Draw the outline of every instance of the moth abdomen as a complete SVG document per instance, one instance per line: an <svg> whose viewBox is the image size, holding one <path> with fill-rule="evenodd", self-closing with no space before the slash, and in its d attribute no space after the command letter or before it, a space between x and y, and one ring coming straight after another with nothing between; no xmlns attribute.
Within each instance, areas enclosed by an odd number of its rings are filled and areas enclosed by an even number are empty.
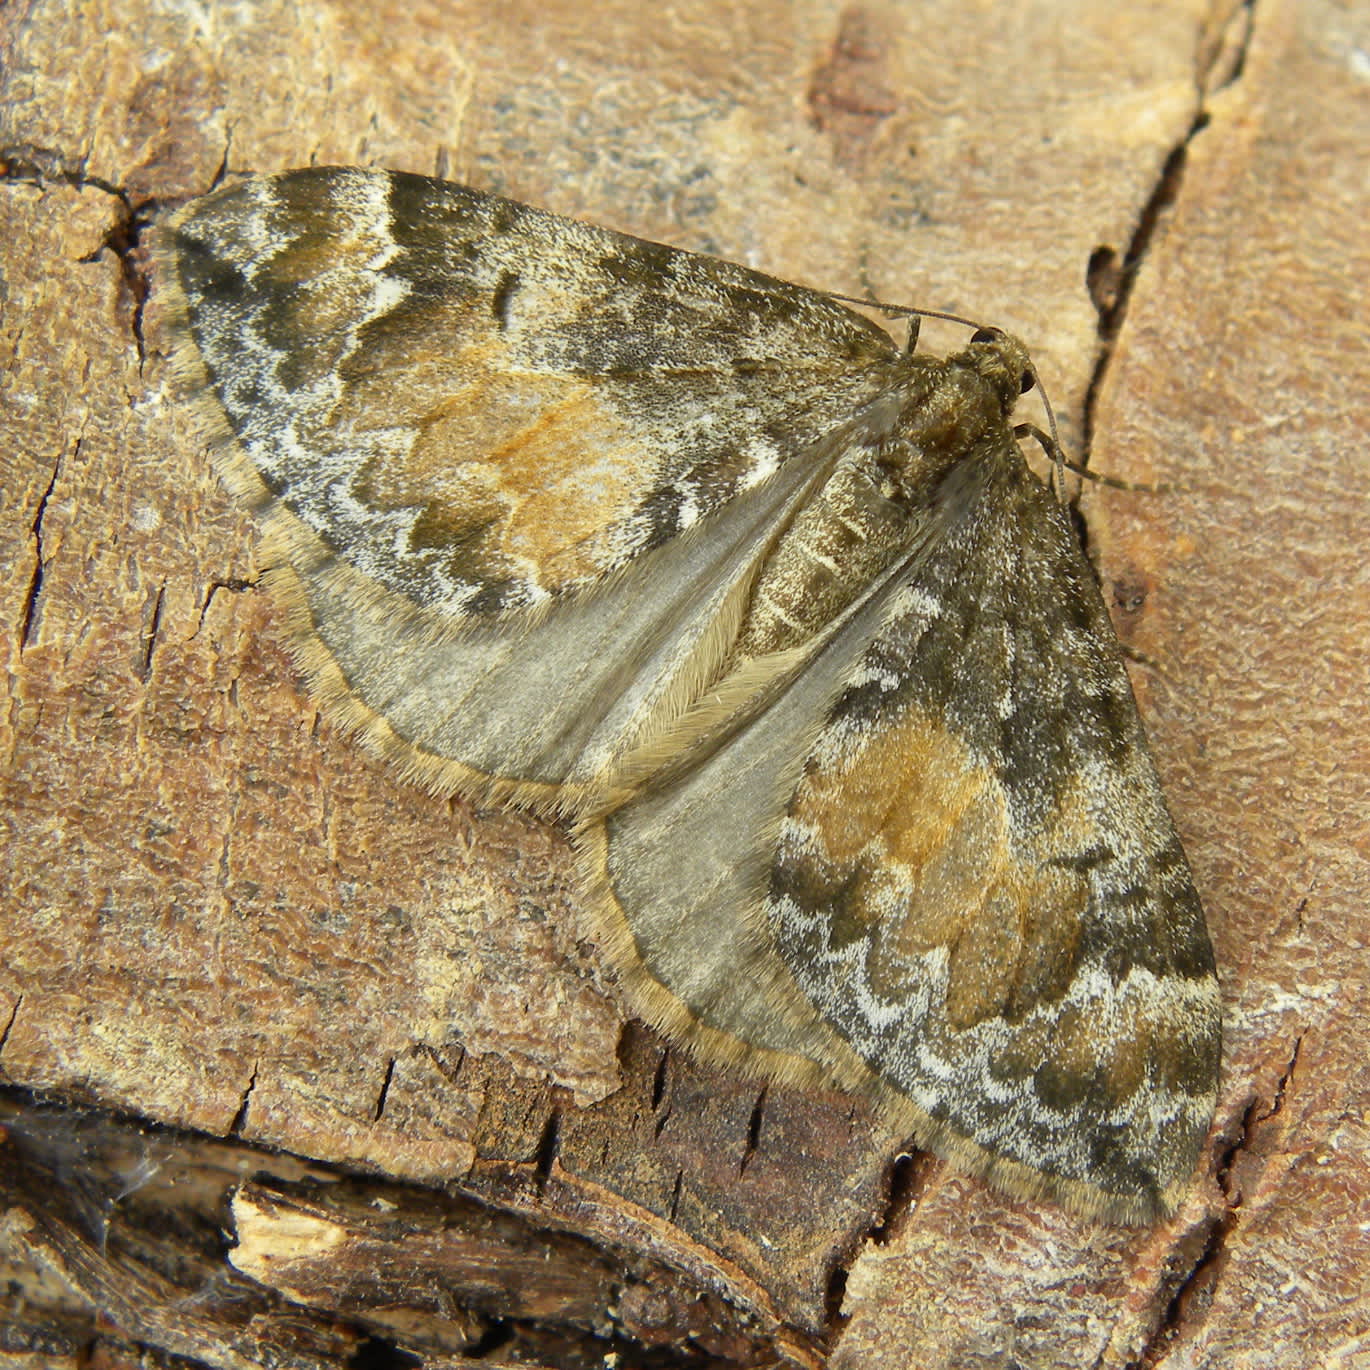
<svg viewBox="0 0 1370 1370"><path fill-rule="evenodd" d="M885 571L902 556L910 541L911 512L884 493L875 455L870 449L854 449L797 515L775 543L760 570L734 654L743 657L766 655L802 644L840 616Z"/></svg>

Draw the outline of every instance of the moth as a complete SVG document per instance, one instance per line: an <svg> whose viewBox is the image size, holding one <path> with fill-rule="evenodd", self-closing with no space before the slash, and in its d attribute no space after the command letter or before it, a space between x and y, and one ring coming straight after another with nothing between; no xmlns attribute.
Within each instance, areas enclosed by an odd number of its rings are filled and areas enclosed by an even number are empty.
<svg viewBox="0 0 1370 1370"><path fill-rule="evenodd" d="M986 329L945 360L918 352L833 298L732 264L622 235L432 178L362 169L313 168L245 179L188 204L171 218L157 249L178 374L206 416L224 480L258 515L297 657L318 695L371 748L430 791L522 806L570 823L590 929L633 1011L702 1055L775 1080L862 1092L919 1143L1020 1196L1049 1196L1088 1215L1142 1222L1174 1208L1192 1173L1214 1104L1220 1033L1217 979L1200 903L1158 782L1111 623L1061 501L1024 460L1011 415L1035 373L1020 341Z"/></svg>

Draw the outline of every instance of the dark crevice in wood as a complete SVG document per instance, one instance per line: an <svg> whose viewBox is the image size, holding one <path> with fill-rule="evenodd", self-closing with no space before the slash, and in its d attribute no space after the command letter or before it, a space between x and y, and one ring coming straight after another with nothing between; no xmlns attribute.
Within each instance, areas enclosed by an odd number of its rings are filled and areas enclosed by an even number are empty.
<svg viewBox="0 0 1370 1370"><path fill-rule="evenodd" d="M25 596L19 635L19 647L21 653L29 647L37 630L45 570L43 535L43 525L48 505L62 468L60 457L54 465L48 484L38 502L30 527L30 533L34 541L34 565ZM79 453L80 438L76 442L76 449Z"/></svg>
<svg viewBox="0 0 1370 1370"><path fill-rule="evenodd" d="M151 206L134 207L122 191L112 191L120 203L120 213L105 236L102 248L112 251L120 264L121 285L127 296L130 329L135 343L140 366L145 361L146 351L143 325L145 310L151 290L151 276L142 246L142 237L150 221Z"/></svg>
<svg viewBox="0 0 1370 1370"><path fill-rule="evenodd" d="M1097 331L1100 346L1082 406L1080 465L1088 465L1095 429L1098 399L1129 304L1139 270L1162 218L1178 197L1182 185L1190 141L1208 124L1208 114L1200 109L1179 144L1170 151L1151 194L1141 212L1128 245L1120 260L1112 246L1102 245L1092 252L1087 270L1087 281L1098 312Z"/></svg>
<svg viewBox="0 0 1370 1370"><path fill-rule="evenodd" d="M491 1323L484 1335L466 1349L465 1354L474 1361L478 1362L492 1357L497 1352L511 1344L514 1338L514 1329L509 1321L496 1321Z"/></svg>
<svg viewBox="0 0 1370 1370"><path fill-rule="evenodd" d="M1255 24L1256 6L1255 0L1245 0L1241 7L1229 15L1223 27L1223 32L1206 52L1200 53L1199 86L1206 97L1237 83L1244 75ZM1239 40L1233 45L1220 40L1235 29L1240 29Z"/></svg>
<svg viewBox="0 0 1370 1370"><path fill-rule="evenodd" d="M0 1089L0 1188L15 1216L18 1251L54 1260L57 1277L99 1307L124 1337L183 1355L208 1355L208 1365L258 1352L286 1370L365 1365L454 1364L467 1359L586 1367L612 1361L627 1370L683 1370L687 1367L814 1364L812 1357L790 1357L788 1336L704 1289L678 1267L629 1257L600 1241L544 1226L525 1202L522 1216L475 1198L358 1173L259 1146L59 1104L38 1105L28 1092ZM230 1264L232 1253L274 1252L284 1280L302 1295L289 1303ZM292 1219L339 1236L323 1259L292 1242ZM677 1171L674 1208L681 1206L683 1174ZM562 1174L559 1165L547 1186L549 1203Z"/></svg>
<svg viewBox="0 0 1370 1370"><path fill-rule="evenodd" d="M379 1122L383 1116L386 1102L393 1078L396 1065L396 1057L391 1057L389 1059L373 1112L373 1120Z"/></svg>
<svg viewBox="0 0 1370 1370"><path fill-rule="evenodd" d="M672 1116L673 1110L669 1097L671 1052L670 1047L665 1045L662 1050L653 1078L651 1093L651 1111L657 1115L653 1127L653 1137L659 1139Z"/></svg>
<svg viewBox="0 0 1370 1370"><path fill-rule="evenodd" d="M747 1136L739 1168L739 1174L745 1174L749 1164L759 1147L767 1093L767 1089L763 1086L758 1095L749 1118Z"/></svg>
<svg viewBox="0 0 1370 1370"><path fill-rule="evenodd" d="M135 205L127 189L87 171L85 158L68 156L58 149L31 144L13 144L0 149L0 181L16 181L40 186L58 181L79 190L91 189L114 198L118 206L117 218L105 234L99 248L79 260L84 263L96 262L106 249L114 253L120 264L121 284L130 305L130 325L140 365L146 357L143 329L144 310L150 291L150 278L141 239L153 212L153 204Z"/></svg>
<svg viewBox="0 0 1370 1370"><path fill-rule="evenodd" d="M651 1108L654 1112L659 1108L666 1091L668 1079L668 1071L671 1055L669 1047L665 1047L662 1051L653 1078L651 1098Z"/></svg>
<svg viewBox="0 0 1370 1370"><path fill-rule="evenodd" d="M0 1093L4 1142L31 1175L44 1177L39 1192L51 1200L51 1210L80 1234L96 1253L105 1254L111 1218L120 1202L136 1194L160 1171L162 1157L153 1153L152 1140L159 1130L125 1118L115 1122L98 1111L45 1102L28 1091L7 1089ZM121 1144L115 1156L107 1143L111 1129L120 1133Z"/></svg>
<svg viewBox="0 0 1370 1370"><path fill-rule="evenodd" d="M442 1050L437 1049L429 1044L419 1044L417 1050L434 1068L444 1079L455 1083L462 1074L467 1061L467 1050L463 1044L453 1041ZM449 1049L454 1054L450 1061L446 1053Z"/></svg>
<svg viewBox="0 0 1370 1370"><path fill-rule="evenodd" d="M1223 1152L1216 1166L1217 1181L1227 1200L1226 1210L1206 1223L1206 1238L1187 1272L1180 1277L1165 1310L1139 1362L1139 1370L1147 1370L1161 1363L1181 1329L1197 1320L1193 1310L1208 1304L1226 1263L1228 1239L1240 1220L1242 1196L1234 1187L1233 1170L1238 1154L1248 1148L1253 1128L1281 1113L1300 1055L1305 1033L1299 1032L1291 1047L1288 1060L1276 1082L1269 1105L1263 1108L1260 1096L1254 1093L1242 1116L1237 1134Z"/></svg>
<svg viewBox="0 0 1370 1370"><path fill-rule="evenodd" d="M672 1110L669 1106L658 1115L653 1127L653 1134L656 1139L659 1139L672 1116Z"/></svg>
<svg viewBox="0 0 1370 1370"><path fill-rule="evenodd" d="M422 1357L399 1348L393 1341L373 1336L356 1348L346 1363L348 1370L414 1370L420 1370L424 1363Z"/></svg>
<svg viewBox="0 0 1370 1370"><path fill-rule="evenodd" d="M49 1278L91 1307L86 1346L99 1362L98 1346L144 1343L149 1364L274 1365L286 1370L336 1370L359 1340L354 1328L328 1315L301 1319L298 1310L283 1308L277 1295L236 1275L224 1262L221 1227L203 1205L194 1167L177 1170L154 1202L121 1202L157 1173L147 1165L148 1135L171 1135L94 1112L37 1103L7 1091L0 1095L0 1111L9 1145L0 1148L0 1208L6 1221L5 1244L14 1255L43 1267ZM217 1183L228 1184L232 1177L202 1156Z"/></svg>
<svg viewBox="0 0 1370 1370"><path fill-rule="evenodd" d="M929 1153L913 1152L896 1156L889 1170L886 1185L886 1195L881 1215L868 1231L868 1239L876 1244L887 1245L901 1233L924 1187L929 1168L939 1164Z"/></svg>
<svg viewBox="0 0 1370 1370"><path fill-rule="evenodd" d="M240 578L231 578L227 580L213 580L208 586L199 611L195 636L202 631L209 611L218 592L224 590L234 593L243 593L257 587L259 581Z"/></svg>
<svg viewBox="0 0 1370 1370"><path fill-rule="evenodd" d="M230 121L227 125L225 132L223 151L205 193L218 188L223 182L228 174L230 156L234 133L234 124Z"/></svg>
<svg viewBox="0 0 1370 1370"><path fill-rule="evenodd" d="M834 1348L846 1326L848 1318L843 1311L850 1272L856 1256L835 1263L828 1279L824 1302L825 1318Z"/></svg>
<svg viewBox="0 0 1370 1370"><path fill-rule="evenodd" d="M1255 0L1249 0L1228 24L1241 23L1244 31L1235 49L1220 48L1199 59L1195 82L1199 98L1198 108L1186 132L1167 157L1151 193L1140 214L1129 243L1120 260L1114 247L1105 243L1094 250L1087 265L1086 280L1098 314L1099 350L1083 403L1080 462L1087 465L1094 437L1098 399L1141 267L1162 219L1179 197L1185 174L1189 146L1211 121L1206 105L1214 92L1241 80L1254 28ZM1225 52L1228 58L1227 70L1215 76L1215 64Z"/></svg>
<svg viewBox="0 0 1370 1370"><path fill-rule="evenodd" d="M230 1138L241 1138L246 1124L251 1097L258 1081L258 1067L255 1062L246 1087L241 1095L240 1102L227 1134Z"/></svg>
<svg viewBox="0 0 1370 1370"><path fill-rule="evenodd" d="M143 648L139 665L139 674L145 684L150 678L152 673L152 665L162 618L167 585L163 582L152 599L146 628L143 634Z"/></svg>
<svg viewBox="0 0 1370 1370"><path fill-rule="evenodd" d="M561 1111L554 1107L549 1114L540 1136L533 1160L536 1187L539 1192L543 1192L552 1175L560 1150Z"/></svg>
<svg viewBox="0 0 1370 1370"><path fill-rule="evenodd" d="M941 1163L930 1153L915 1151L896 1155L886 1175L884 1200L879 1212L866 1230L835 1264L829 1276L825 1299L825 1317L835 1346L847 1321L842 1311L850 1269L867 1245L885 1246L898 1237L911 1217L917 1197L923 1190L928 1172Z"/></svg>
<svg viewBox="0 0 1370 1370"><path fill-rule="evenodd" d="M51 146L29 143L13 143L0 147L0 181L11 181L42 186L45 182L64 182L78 189L89 187L122 200L126 198L121 188L102 178L88 174L84 157L75 157Z"/></svg>
<svg viewBox="0 0 1370 1370"><path fill-rule="evenodd" d="M3 1062L4 1053L18 1015L24 1000L24 995L20 994L16 997L3 1029L0 1033L0 1062Z"/></svg>
<svg viewBox="0 0 1370 1370"><path fill-rule="evenodd" d="M1086 267L1086 286L1096 310L1101 317L1113 308L1117 299L1121 266L1116 249L1109 244L1101 244L1092 251Z"/></svg>
<svg viewBox="0 0 1370 1370"><path fill-rule="evenodd" d="M1237 1220L1236 1209L1230 1209L1222 1218L1206 1220L1200 1231L1207 1234L1188 1272L1181 1277L1137 1363L1138 1370L1150 1370L1166 1358L1183 1325L1195 1321L1188 1313L1202 1295L1211 1293L1224 1259L1227 1239Z"/></svg>
<svg viewBox="0 0 1370 1370"><path fill-rule="evenodd" d="M1293 1041L1287 1062L1276 1084L1270 1107L1263 1113L1254 1118L1253 1122L1260 1123L1274 1117L1283 1111L1287 1092L1291 1084L1299 1060L1306 1031L1301 1031Z"/></svg>

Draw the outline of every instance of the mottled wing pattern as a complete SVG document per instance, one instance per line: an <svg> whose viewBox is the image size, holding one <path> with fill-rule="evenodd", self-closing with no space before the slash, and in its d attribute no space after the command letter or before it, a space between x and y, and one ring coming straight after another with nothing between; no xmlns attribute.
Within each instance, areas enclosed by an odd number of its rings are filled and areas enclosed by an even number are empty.
<svg viewBox="0 0 1370 1370"><path fill-rule="evenodd" d="M758 719L688 773L635 799L584 834L601 929L642 1012L710 1053L777 1077L865 1089L927 1144L1022 1193L1048 1192L1085 1211L1136 1221L1173 1208L1189 1177L1213 1107L1219 1047L1218 988L1201 908L1157 780L1105 608L1064 514L1005 435L1002 451L958 472L933 537ZM719 908L746 911L722 926Z"/></svg>
<svg viewBox="0 0 1370 1370"><path fill-rule="evenodd" d="M974 490L936 550L891 598L889 619L864 653L828 718L788 808L773 870L768 911L779 952L804 993L891 1090L910 1100L948 1147L989 1170L1017 1167L1015 1188L1040 1175L1121 1217L1138 1218L1174 1207L1212 1115L1219 1050L1219 1006L1214 964L1199 900L1161 791L1106 610L1063 511L1012 449L979 471Z"/></svg>
<svg viewBox="0 0 1370 1370"><path fill-rule="evenodd" d="M239 444L266 488L361 572L419 605L479 614L536 605L571 588L592 584L767 478L881 391L897 352L884 331L817 294L752 272L424 177L360 169L314 168L244 181L190 205L170 226L176 273L196 346Z"/></svg>
<svg viewBox="0 0 1370 1370"><path fill-rule="evenodd" d="M181 367L192 388L213 396L225 479L261 516L302 661L323 698L405 772L429 785L576 812L591 806L618 758L691 681L707 676L722 641L711 626L726 616L769 536L822 470L825 442L886 387L899 353L881 329L820 295L735 266L613 233L429 178L358 169L315 168L250 179L190 204L172 220L161 246Z"/></svg>
<svg viewBox="0 0 1370 1370"><path fill-rule="evenodd" d="M901 353L880 328L810 290L425 178L333 167L251 179L189 204L160 241L179 368L212 415L226 481L259 512L299 656L326 703L406 772L435 788L572 814L594 928L636 1011L704 1052L777 1078L863 1090L925 1143L1022 1193L1048 1192L1088 1212L1138 1220L1175 1205L1213 1108L1219 1039L1216 979L1199 903L1157 781L1106 612L1064 513L1018 452L1008 416L1032 369L1020 343L987 329L947 360Z"/></svg>

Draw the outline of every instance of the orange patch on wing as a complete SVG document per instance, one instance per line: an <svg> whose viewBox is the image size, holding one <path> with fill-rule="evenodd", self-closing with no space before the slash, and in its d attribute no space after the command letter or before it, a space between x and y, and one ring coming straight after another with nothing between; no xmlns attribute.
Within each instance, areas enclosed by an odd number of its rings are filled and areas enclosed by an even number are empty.
<svg viewBox="0 0 1370 1370"><path fill-rule="evenodd" d="M454 315L443 323L428 320L369 340L366 367L349 367L348 386L337 420L364 429L406 428L416 433L409 447L368 465L355 492L379 510L418 508L415 545L447 550L454 576L475 584L519 577L553 590L601 574L611 560L613 528L642 502L653 476L627 425L602 388L589 379L567 374L517 371L497 331L477 329L473 320L456 321L457 304L427 307ZM460 348L434 346L434 339L471 336L480 335Z"/></svg>
<svg viewBox="0 0 1370 1370"><path fill-rule="evenodd" d="M1098 1022L1099 1007L1086 1003L1067 1009L1051 1026L1036 1078L1056 1106L1072 1106L1091 1100L1100 1107L1120 1106L1144 1087L1155 1042L1153 1013L1136 1001L1123 998L1110 1004L1110 1019L1106 1026Z"/></svg>
<svg viewBox="0 0 1370 1370"><path fill-rule="evenodd" d="M344 238L335 231L301 235L277 246L271 256L258 266L258 279L264 286L286 287L287 297L294 301L302 286L317 298L328 294L316 284L321 277L327 279L330 290L343 273L363 271L383 245L373 231ZM339 314L349 328L356 324L359 315L348 317L341 310Z"/></svg>
<svg viewBox="0 0 1370 1370"><path fill-rule="evenodd" d="M928 716L909 714L894 727L867 737L859 748L830 767L813 769L800 784L792 812L797 820L821 833L821 854L805 854L820 861L836 930L844 938L871 932L877 940L869 966L874 989L893 998L926 973L920 959L929 950L945 947L948 957L947 1018L958 1029L1010 1010L1026 973L1034 987L1063 985L1061 968L1074 965L1074 951L1088 892L1083 878L1073 871L1043 864L1014 848L1005 793L997 778L949 731Z"/></svg>
<svg viewBox="0 0 1370 1370"><path fill-rule="evenodd" d="M1155 1023L1151 1017L1142 1013L1136 1003L1124 1000L1118 1007L1123 1021L1110 1037L1102 1065L1108 1092L1112 1098L1120 1101L1131 1097L1145 1084L1148 1072L1148 1062L1152 1055L1156 1038Z"/></svg>
<svg viewBox="0 0 1370 1370"><path fill-rule="evenodd" d="M539 565L543 584L565 584L602 572L613 554L608 535L646 494L650 483L642 479L648 466L635 451L625 424L590 382L584 382L578 391L543 409L532 423L515 432L491 452L488 462L499 471L499 487L515 509L505 529L503 544L510 555Z"/></svg>

